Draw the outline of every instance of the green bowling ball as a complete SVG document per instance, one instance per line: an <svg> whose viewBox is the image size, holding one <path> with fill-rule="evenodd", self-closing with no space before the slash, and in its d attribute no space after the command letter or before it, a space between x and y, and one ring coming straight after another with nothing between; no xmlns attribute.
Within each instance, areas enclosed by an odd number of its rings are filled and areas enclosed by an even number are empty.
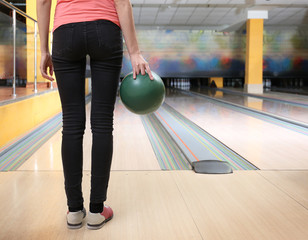
<svg viewBox="0 0 308 240"><path fill-rule="evenodd" d="M157 74L152 71L153 78L155 79L151 81L147 73L144 75L138 74L135 80L133 77L133 72L126 75L122 82L120 86L120 97L123 103L128 110L136 114L142 115L151 113L157 110L161 106L164 101L165 97L165 87L163 82L161 78Z"/></svg>

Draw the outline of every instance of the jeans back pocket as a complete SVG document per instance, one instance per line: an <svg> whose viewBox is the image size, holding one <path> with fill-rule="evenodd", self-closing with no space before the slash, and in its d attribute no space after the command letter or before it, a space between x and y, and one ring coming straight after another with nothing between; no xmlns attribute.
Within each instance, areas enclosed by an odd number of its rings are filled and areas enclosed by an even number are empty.
<svg viewBox="0 0 308 240"><path fill-rule="evenodd" d="M121 28L117 25L114 23L107 20L99 20L98 22L97 20L96 28L98 37L99 47L102 47L107 48L111 50L121 50L123 46L123 41Z"/></svg>
<svg viewBox="0 0 308 240"><path fill-rule="evenodd" d="M74 28L72 24L64 24L57 28L53 33L52 53L52 55L62 55L68 53L72 51L73 39L73 32Z"/></svg>

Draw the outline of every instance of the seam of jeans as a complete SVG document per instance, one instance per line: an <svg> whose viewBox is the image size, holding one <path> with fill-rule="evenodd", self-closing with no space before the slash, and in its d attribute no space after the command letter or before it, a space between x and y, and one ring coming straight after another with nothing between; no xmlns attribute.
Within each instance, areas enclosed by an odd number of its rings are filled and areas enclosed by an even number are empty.
<svg viewBox="0 0 308 240"><path fill-rule="evenodd" d="M88 53L87 38L87 27L85 23L83 26L83 31L85 47L86 55Z"/></svg>

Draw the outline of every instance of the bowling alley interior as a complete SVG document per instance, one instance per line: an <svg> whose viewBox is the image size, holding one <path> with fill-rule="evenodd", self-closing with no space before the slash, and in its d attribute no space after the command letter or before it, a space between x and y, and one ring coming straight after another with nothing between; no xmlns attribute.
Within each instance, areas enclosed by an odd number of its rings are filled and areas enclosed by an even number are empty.
<svg viewBox="0 0 308 240"><path fill-rule="evenodd" d="M133 112L127 107L120 93L121 86L132 69L127 49L123 39L123 59L114 112L113 151L110 179L106 204L114 210L114 218L97 231L86 228L87 215L80 229L68 229L66 220L67 208L61 154L62 130L62 114L57 82L44 79L40 72L40 42L35 0L0 0L0 217L0 240L37 239L172 240L308 240L308 0L130 0L139 46L151 69L163 83L163 100L155 110L146 114ZM87 56L85 79L86 129L83 140L83 176L82 185L85 208L89 211L92 136L90 122L91 100L92 93L90 57ZM52 50L53 33L52 28L57 0L51 0L49 46Z"/></svg>

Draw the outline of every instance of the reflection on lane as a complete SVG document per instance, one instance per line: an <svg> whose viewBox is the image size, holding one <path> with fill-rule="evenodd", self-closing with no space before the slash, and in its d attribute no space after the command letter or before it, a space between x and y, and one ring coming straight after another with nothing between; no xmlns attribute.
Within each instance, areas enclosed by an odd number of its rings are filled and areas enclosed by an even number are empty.
<svg viewBox="0 0 308 240"><path fill-rule="evenodd" d="M308 123L308 107L301 106L297 106L284 102L280 102L276 100L263 99L254 97L247 96L236 94L232 94L220 91L215 89L205 88L200 88L198 89L191 89L192 92L196 92L212 97L226 101L232 103L240 105L268 113L287 118L293 120L305 123ZM308 105L308 100L307 103Z"/></svg>

